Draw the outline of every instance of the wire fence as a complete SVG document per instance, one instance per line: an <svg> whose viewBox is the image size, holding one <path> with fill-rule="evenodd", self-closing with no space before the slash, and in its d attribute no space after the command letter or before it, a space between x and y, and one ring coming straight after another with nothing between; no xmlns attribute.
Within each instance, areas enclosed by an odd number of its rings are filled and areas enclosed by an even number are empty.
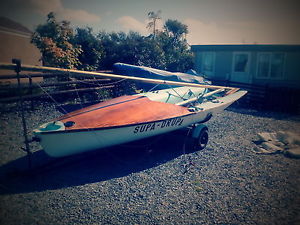
<svg viewBox="0 0 300 225"><path fill-rule="evenodd" d="M31 101L33 106L34 101L44 101L51 100L50 95L57 101L62 103L69 101L78 101L82 104L97 102L110 98L119 96L124 94L128 91L131 92L134 88L132 84L128 84L129 81L123 79L115 80L104 78L89 77L71 76L67 73L58 74L40 73L36 74L23 74L19 76L22 78L21 92L23 100L27 100ZM1 85L0 92L0 103L7 103L19 101L17 79L17 75L0 75L0 81ZM33 80L37 78L41 78L37 81Z"/></svg>

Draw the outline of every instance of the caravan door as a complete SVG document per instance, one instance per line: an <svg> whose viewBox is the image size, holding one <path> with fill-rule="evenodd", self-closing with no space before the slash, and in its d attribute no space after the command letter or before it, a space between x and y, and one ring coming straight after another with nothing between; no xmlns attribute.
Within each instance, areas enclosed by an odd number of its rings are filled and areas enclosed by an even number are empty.
<svg viewBox="0 0 300 225"><path fill-rule="evenodd" d="M249 83L251 82L250 72L250 52L234 52L233 55L232 71L231 75L230 80L234 82Z"/></svg>

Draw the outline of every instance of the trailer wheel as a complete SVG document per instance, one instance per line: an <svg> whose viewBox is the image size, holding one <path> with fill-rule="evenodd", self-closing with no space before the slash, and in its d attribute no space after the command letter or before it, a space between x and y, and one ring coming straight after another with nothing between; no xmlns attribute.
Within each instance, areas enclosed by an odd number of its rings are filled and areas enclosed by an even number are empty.
<svg viewBox="0 0 300 225"><path fill-rule="evenodd" d="M198 137L195 138L194 143L194 149L196 150L200 150L204 149L207 145L208 141L208 131L207 127L204 127L200 132L198 136Z"/></svg>

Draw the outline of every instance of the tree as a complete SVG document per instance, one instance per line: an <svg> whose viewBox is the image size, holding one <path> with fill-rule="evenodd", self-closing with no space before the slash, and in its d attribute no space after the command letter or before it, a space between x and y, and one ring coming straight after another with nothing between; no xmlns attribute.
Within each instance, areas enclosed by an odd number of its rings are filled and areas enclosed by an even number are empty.
<svg viewBox="0 0 300 225"><path fill-rule="evenodd" d="M188 26L176 20L173 20L169 19L165 22L164 26L165 32L170 36L168 37L173 37L176 42L180 41L184 41L185 39L185 37L188 32Z"/></svg>
<svg viewBox="0 0 300 225"><path fill-rule="evenodd" d="M123 57L119 54L118 49L119 49L121 44L125 39L125 33L121 32L117 33L115 32L108 33L104 31L101 31L97 36L97 37L100 41L103 47L103 54L104 54L99 66L102 69L112 69L112 65L116 62L121 61L119 60Z"/></svg>
<svg viewBox="0 0 300 225"><path fill-rule="evenodd" d="M81 63L77 66L79 68L77 69L88 70L94 70L98 69L100 62L104 55L104 52L103 47L100 40L96 38L96 37L92 32L92 28L88 27L86 28L77 28L76 30L76 34L74 38L74 42L77 46L81 46L81 50L82 50L78 57L79 62Z"/></svg>
<svg viewBox="0 0 300 225"><path fill-rule="evenodd" d="M161 19L160 14L161 14L161 10L158 10L156 13L152 11L148 13L148 17L150 21L147 25L147 28L152 29L153 29L153 36L155 39L157 31L156 28L156 24L157 20L160 20Z"/></svg>
<svg viewBox="0 0 300 225"><path fill-rule="evenodd" d="M193 67L193 56L189 46L184 36L188 33L188 26L176 20L172 20L168 19L164 25L164 30L157 35L157 40L159 44L164 52L166 64L166 69L173 72L178 71L184 72Z"/></svg>
<svg viewBox="0 0 300 225"><path fill-rule="evenodd" d="M65 68L76 68L86 70L107 69L111 69L114 63L119 62L152 67L160 69L166 69L170 71L185 71L193 67L193 56L185 37L188 32L188 27L177 20L167 20L164 25L162 31L157 31L157 20L161 19L160 15L161 11L155 12L149 12L148 16L151 20L147 27L153 29L153 35L148 37L143 36L136 32L132 32L127 33L121 32L114 32L108 33L102 30L98 35L94 35L91 28L76 28L76 34L70 26L70 22L66 21L57 22L54 13L49 13L45 24L39 25L36 29L32 37L32 41L41 51L44 65Z"/></svg>
<svg viewBox="0 0 300 225"><path fill-rule="evenodd" d="M113 33L100 32L98 36L103 46L105 56L101 61L101 69L112 69L113 64L117 62L127 63L137 65L149 66L157 68L164 68L164 54L162 50L155 40L149 37L145 37L136 32L131 31L127 34L123 32L117 32L119 33L111 32Z"/></svg>
<svg viewBox="0 0 300 225"><path fill-rule="evenodd" d="M74 33L69 21L65 21L57 22L54 13L50 12L47 16L47 22L44 24L38 26L32 36L31 42L37 46L40 50L42 54L42 60L44 65L65 68L74 68L80 64L78 57L81 52L81 48L75 44L73 44Z"/></svg>

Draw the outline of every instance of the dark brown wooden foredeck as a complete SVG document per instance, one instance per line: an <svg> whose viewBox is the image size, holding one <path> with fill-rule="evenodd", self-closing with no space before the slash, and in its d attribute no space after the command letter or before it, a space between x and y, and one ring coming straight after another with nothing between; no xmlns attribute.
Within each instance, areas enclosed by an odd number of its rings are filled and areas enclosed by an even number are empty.
<svg viewBox="0 0 300 225"><path fill-rule="evenodd" d="M84 108L65 115L57 119L64 123L68 121L72 121L76 123L72 126L66 128L66 130L85 129L103 128L108 127L129 125L160 120L187 115L191 113L187 108L167 103L157 102L149 100L147 97L127 96L123 96L108 101Z"/></svg>

